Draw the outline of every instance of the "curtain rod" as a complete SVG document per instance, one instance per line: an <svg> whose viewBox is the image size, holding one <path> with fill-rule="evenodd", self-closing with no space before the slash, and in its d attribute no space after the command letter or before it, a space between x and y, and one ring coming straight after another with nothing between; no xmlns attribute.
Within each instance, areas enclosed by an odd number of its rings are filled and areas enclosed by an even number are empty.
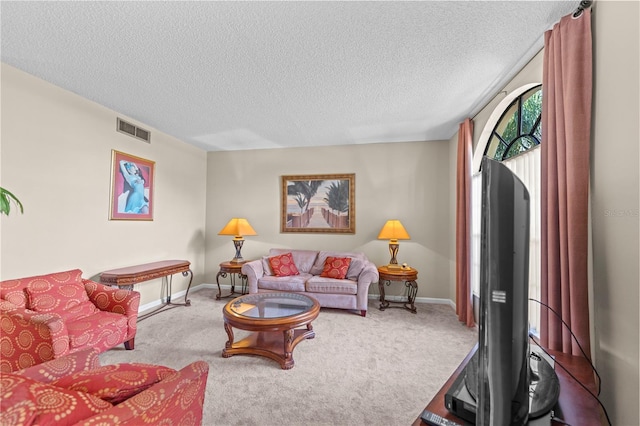
<svg viewBox="0 0 640 426"><path fill-rule="evenodd" d="M585 9L590 8L593 2L592 0L582 0L576 9L572 14L573 18L578 18L582 13Z"/></svg>

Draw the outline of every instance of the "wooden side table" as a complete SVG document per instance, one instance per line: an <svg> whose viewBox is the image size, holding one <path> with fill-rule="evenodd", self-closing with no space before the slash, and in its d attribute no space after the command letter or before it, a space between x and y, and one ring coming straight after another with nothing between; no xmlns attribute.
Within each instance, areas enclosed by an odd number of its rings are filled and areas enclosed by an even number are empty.
<svg viewBox="0 0 640 426"><path fill-rule="evenodd" d="M218 293L215 300L219 300L223 298L227 298L237 294L247 294L247 276L242 274L241 269L244 264L249 261L235 262L227 261L219 264L220 269L216 276L216 281L218 288ZM229 275L231 286L231 290L229 294L225 296L222 296L221 289L219 281L220 277L225 278ZM236 277L240 279L241 285L241 292L235 292Z"/></svg>
<svg viewBox="0 0 640 426"><path fill-rule="evenodd" d="M414 303L418 288L417 279L418 271L415 269L410 267L399 269L390 269L386 266L378 266L379 278L380 305L379 309L384 310L389 307L403 307L413 313L417 313ZM385 285L390 285L391 281L403 281L408 290L407 292L408 298L406 301L389 301L385 300ZM389 306L392 303L398 303L403 306Z"/></svg>

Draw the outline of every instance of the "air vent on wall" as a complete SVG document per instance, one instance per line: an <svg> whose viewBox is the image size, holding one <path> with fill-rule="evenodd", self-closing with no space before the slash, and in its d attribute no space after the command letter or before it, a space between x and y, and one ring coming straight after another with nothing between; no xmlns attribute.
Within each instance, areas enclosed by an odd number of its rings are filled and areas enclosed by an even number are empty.
<svg viewBox="0 0 640 426"><path fill-rule="evenodd" d="M150 132L125 121L117 117L117 131L124 133L148 143L150 143Z"/></svg>

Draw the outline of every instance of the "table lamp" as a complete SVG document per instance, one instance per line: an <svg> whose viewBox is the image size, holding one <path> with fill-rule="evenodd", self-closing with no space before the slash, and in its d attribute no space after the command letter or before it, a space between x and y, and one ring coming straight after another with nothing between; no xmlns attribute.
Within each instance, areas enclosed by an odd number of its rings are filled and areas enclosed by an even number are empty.
<svg viewBox="0 0 640 426"><path fill-rule="evenodd" d="M400 265L398 265L396 257L399 249L398 239L410 239L409 235L399 220L388 220L383 227L378 236L378 239L389 239L389 249L391 256L390 263L386 266L390 269L401 269Z"/></svg>
<svg viewBox="0 0 640 426"><path fill-rule="evenodd" d="M249 236L258 235L245 218L232 218L218 234L219 235L233 235L234 237L233 241L236 251L235 257L230 261L234 263L240 263L244 261L241 255L241 249L244 242L243 236Z"/></svg>

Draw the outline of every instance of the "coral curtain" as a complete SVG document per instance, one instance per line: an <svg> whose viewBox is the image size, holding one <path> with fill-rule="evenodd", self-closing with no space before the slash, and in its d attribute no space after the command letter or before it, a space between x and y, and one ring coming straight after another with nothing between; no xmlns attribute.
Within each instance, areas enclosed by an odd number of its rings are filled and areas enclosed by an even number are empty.
<svg viewBox="0 0 640 426"><path fill-rule="evenodd" d="M541 300L556 311L573 331L586 353L590 353L588 286L588 217L589 171L592 83L592 56L591 13L588 8L577 19L569 15L564 17L550 30L545 33L545 42L543 72L543 90L541 166ZM551 349L573 354L580 353L568 330L552 311L541 307L541 338L543 345Z"/></svg>
<svg viewBox="0 0 640 426"><path fill-rule="evenodd" d="M470 251L471 247L471 176L473 124L472 120L468 118L460 125L458 135L457 168L456 199L456 309L459 320L472 328L475 323L473 313L473 308L470 273L471 269Z"/></svg>

